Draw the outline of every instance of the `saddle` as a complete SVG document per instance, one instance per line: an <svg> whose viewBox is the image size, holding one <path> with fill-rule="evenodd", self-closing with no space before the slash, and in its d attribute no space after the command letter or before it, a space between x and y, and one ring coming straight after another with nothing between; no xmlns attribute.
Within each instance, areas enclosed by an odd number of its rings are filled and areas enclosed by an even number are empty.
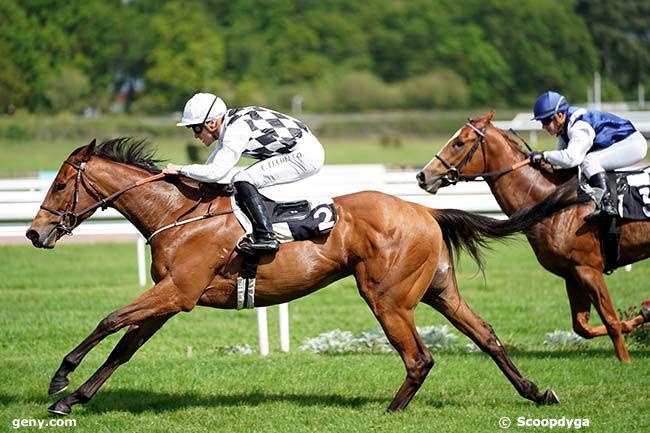
<svg viewBox="0 0 650 433"><path fill-rule="evenodd" d="M326 235L332 230L337 220L337 214L332 199L326 200L319 203L313 203L307 200L289 201L274 201L266 196L262 196L273 226L273 230L279 242L283 243L298 240L305 240ZM231 202L234 213L238 221L246 233L245 236L250 236L252 232L252 225L246 214L240 209L233 195Z"/></svg>
<svg viewBox="0 0 650 433"><path fill-rule="evenodd" d="M284 243L296 240L305 240L329 234L332 230L337 220L336 210L331 199L318 203L313 203L307 200L289 201L273 201L267 197L262 196L273 226L273 230L279 242ZM256 273L260 256L255 254L242 254L242 262L240 272L237 281L237 309L254 308ZM231 202L234 214L246 233L239 239L238 244L246 242L246 238L252 234L252 225L245 213L241 210L233 195Z"/></svg>
<svg viewBox="0 0 650 433"><path fill-rule="evenodd" d="M607 172L607 181L613 203L618 212L618 217L606 219L599 222L599 231L601 243L601 252L604 259L604 273L610 274L619 266L618 262L620 255L620 224L622 220L650 220L650 166L637 170L615 171ZM598 203L604 192L597 189L590 187L583 176L579 176L581 189L589 195Z"/></svg>

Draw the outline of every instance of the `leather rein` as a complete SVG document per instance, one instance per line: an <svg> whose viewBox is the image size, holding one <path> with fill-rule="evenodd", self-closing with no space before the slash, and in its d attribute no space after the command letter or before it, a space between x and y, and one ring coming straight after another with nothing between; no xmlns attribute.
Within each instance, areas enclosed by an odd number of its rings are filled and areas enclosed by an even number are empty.
<svg viewBox="0 0 650 433"><path fill-rule="evenodd" d="M164 178L167 174L159 173L139 180L132 184L125 187L106 197L104 197L100 191L88 177L83 175L88 161L84 161L77 165L66 160L64 163L69 165L77 170L72 200L67 205L64 212L41 205L40 208L53 214L61 218L52 229L52 231L57 229L62 231L68 235L72 235L72 231L78 224L79 217L100 207L104 210L107 208L109 203L124 193L134 188L144 184ZM199 216L183 220L179 219L195 210L201 199L186 212L185 212L173 223L164 226L154 231L147 239L147 243L150 243L152 238L159 233L168 229L215 216L233 213L232 209L217 212L213 212L208 207L208 212ZM97 198L97 202L75 213L76 206L78 202L78 192L81 184L83 184L92 190Z"/></svg>
<svg viewBox="0 0 650 433"><path fill-rule="evenodd" d="M40 208L53 214L61 218L53 229L58 229L62 231L66 234L71 235L73 230L78 224L79 217L100 207L105 210L110 202L122 194L140 185L160 179L166 176L163 172L140 180L106 197L104 197L94 183L84 175L86 165L87 161L82 162L78 165L67 160L63 163L69 165L77 170L72 200L68 203L65 209L61 211L41 205ZM79 198L78 194L81 183L93 191L99 201L79 211L75 212Z"/></svg>
<svg viewBox="0 0 650 433"><path fill-rule="evenodd" d="M488 172L478 173L464 174L459 171L473 158L480 145L482 151L484 167L487 167L486 152L485 148L486 142L485 136L487 125L480 129L468 122L465 125L475 131L478 136L474 142L470 150L461 161L461 162L454 166L437 154L435 156L447 169L446 173L442 174L441 178L449 184L454 185L459 181L476 181L489 177L495 177L512 171L531 163L529 158L514 164L511 166Z"/></svg>

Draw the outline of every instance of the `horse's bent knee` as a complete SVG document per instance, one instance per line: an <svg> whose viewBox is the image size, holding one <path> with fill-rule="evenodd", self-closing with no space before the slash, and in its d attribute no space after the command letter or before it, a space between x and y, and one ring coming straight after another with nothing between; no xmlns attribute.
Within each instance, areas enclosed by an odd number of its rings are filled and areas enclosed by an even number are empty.
<svg viewBox="0 0 650 433"><path fill-rule="evenodd" d="M114 316L113 313L105 318L101 321L99 323L97 327L97 331L101 333L111 332L115 327L117 323L117 321Z"/></svg>
<svg viewBox="0 0 650 433"><path fill-rule="evenodd" d="M574 322L573 325L573 331L582 338L589 339L593 338L593 336L587 327L583 325L584 324L578 322Z"/></svg>
<svg viewBox="0 0 650 433"><path fill-rule="evenodd" d="M430 353L427 351L420 355L416 362L407 368L407 374L409 379L414 383L421 384L424 380L431 369L435 363L433 358Z"/></svg>

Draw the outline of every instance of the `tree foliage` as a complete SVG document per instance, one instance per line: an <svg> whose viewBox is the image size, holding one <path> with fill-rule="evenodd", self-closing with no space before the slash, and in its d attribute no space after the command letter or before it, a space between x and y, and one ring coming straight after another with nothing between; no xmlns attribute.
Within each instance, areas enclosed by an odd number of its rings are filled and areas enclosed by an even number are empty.
<svg viewBox="0 0 650 433"><path fill-rule="evenodd" d="M126 80L143 79L144 86L134 107L146 110L178 110L189 95L197 91L219 92L232 104L264 103L285 108L294 94L301 93L310 110L366 110L388 108L449 108L472 105L527 105L545 88L560 90L575 100L583 99L595 70L602 70L610 93L630 95L639 82L645 82L650 61L650 5L644 0L574 0L566 3L552 0L368 0L360 3L347 0L127 0L3 0L0 4L0 64L2 68L0 104L52 111L88 104L110 103L110 98ZM65 91L66 76L84 88Z"/></svg>

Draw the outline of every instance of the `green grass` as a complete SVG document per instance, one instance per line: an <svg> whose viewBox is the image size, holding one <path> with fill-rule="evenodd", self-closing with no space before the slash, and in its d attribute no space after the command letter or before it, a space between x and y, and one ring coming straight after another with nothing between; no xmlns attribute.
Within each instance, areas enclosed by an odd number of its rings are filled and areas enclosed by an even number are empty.
<svg viewBox="0 0 650 433"><path fill-rule="evenodd" d="M545 333L570 329L569 307L561 280L541 270L527 244L520 239L504 245L498 244L488 253L486 277L475 275L476 267L465 259L458 274L461 291L474 309L488 321L509 348L512 358L524 375L543 388L553 388L563 401L560 405L540 408L520 397L486 354L455 350L433 353L437 363L406 412L384 416L383 412L405 376L397 354L314 355L296 350L304 339L337 328L357 332L377 328L377 323L349 278L290 304L292 351L288 354L277 353L277 308L270 309L271 351L270 357L223 355L219 348L240 343L256 346L257 336L254 311L237 312L198 308L188 314L179 314L109 379L90 404L75 406L71 417L77 421L77 427L58 431L93 432L402 432L497 432L499 417L558 418L590 418L592 432L644 431L650 423L650 404L647 397L650 348L630 343L633 365L618 364L608 338L593 340L581 348L544 346ZM92 330L98 321L138 295L134 244L67 245L63 243L51 252L23 246L0 246L0 359L0 431L11 431L13 419L49 419L45 410L54 399L47 396L48 382L64 355ZM620 270L607 279L618 307L637 306L646 294L650 265L639 262L630 273ZM117 341L119 334L97 346L71 376L71 391L80 385L101 364ZM448 323L443 317L424 304L416 310L418 326ZM186 357L188 345L193 347L193 357ZM513 426L509 431L532 431Z"/></svg>

